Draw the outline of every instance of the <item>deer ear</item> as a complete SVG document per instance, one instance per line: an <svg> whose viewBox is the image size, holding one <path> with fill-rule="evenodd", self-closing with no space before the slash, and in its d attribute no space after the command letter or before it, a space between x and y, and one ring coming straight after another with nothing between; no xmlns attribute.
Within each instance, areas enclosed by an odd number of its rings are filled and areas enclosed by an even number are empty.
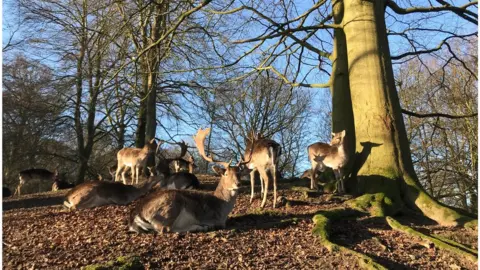
<svg viewBox="0 0 480 270"><path fill-rule="evenodd" d="M341 132L341 136L344 137L346 134L346 130L344 130Z"/></svg>
<svg viewBox="0 0 480 270"><path fill-rule="evenodd" d="M221 176L225 174L224 173L226 172L226 169L218 167L219 166L212 166L213 171L217 174Z"/></svg>
<svg viewBox="0 0 480 270"><path fill-rule="evenodd" d="M149 143L151 144L155 143L155 138L151 139Z"/></svg>
<svg viewBox="0 0 480 270"><path fill-rule="evenodd" d="M333 138L335 135L335 133L333 132L331 134Z"/></svg>

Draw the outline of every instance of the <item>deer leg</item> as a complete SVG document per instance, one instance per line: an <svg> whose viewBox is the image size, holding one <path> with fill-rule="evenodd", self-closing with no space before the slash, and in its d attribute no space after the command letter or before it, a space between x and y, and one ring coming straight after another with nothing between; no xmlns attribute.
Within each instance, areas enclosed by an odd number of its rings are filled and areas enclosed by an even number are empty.
<svg viewBox="0 0 480 270"><path fill-rule="evenodd" d="M344 193L342 180L341 178L341 174L339 169L338 169L334 170L334 171L336 182L336 186L337 192L338 194L342 194Z"/></svg>
<svg viewBox="0 0 480 270"><path fill-rule="evenodd" d="M342 194L345 194L346 192L344 184L344 175L343 170L344 169L340 168L339 167L338 172L341 189Z"/></svg>
<svg viewBox="0 0 480 270"><path fill-rule="evenodd" d="M21 193L21 186L23 185L19 184L17 187L15 192L14 195L19 195L20 197Z"/></svg>
<svg viewBox="0 0 480 270"><path fill-rule="evenodd" d="M143 170L144 172L144 170L143 167L137 166L136 167L136 182L134 183L138 184L138 183L140 168L142 168ZM132 185L133 183L133 177L132 179Z"/></svg>
<svg viewBox="0 0 480 270"><path fill-rule="evenodd" d="M135 180L135 176L136 166L132 166L131 169L131 184L133 185Z"/></svg>
<svg viewBox="0 0 480 270"><path fill-rule="evenodd" d="M264 181L262 177L260 176L261 191L261 194L265 193L264 192Z"/></svg>
<svg viewBox="0 0 480 270"><path fill-rule="evenodd" d="M312 160L311 163L312 167L311 172L310 178L311 176L311 182L310 189L314 190L318 189L318 187L316 179L316 174L318 163L314 160Z"/></svg>
<svg viewBox="0 0 480 270"><path fill-rule="evenodd" d="M269 178L265 170L266 169L260 168L258 170L263 181L265 181L264 191L263 195L263 199L261 204L261 208L263 208L265 206L267 197L268 190Z"/></svg>
<svg viewBox="0 0 480 270"><path fill-rule="evenodd" d="M117 182L115 181L120 181L119 174L120 176L120 173L123 173L123 169L124 167L120 165L118 166L117 167L117 171L116 169L115 177L114 181ZM122 174L122 178L123 178L124 178L123 174ZM123 179L121 179L123 180L125 179Z"/></svg>
<svg viewBox="0 0 480 270"><path fill-rule="evenodd" d="M273 181L274 197L273 208L276 208L277 196L277 177L276 164L274 164L273 163L271 172L273 175Z"/></svg>
<svg viewBox="0 0 480 270"><path fill-rule="evenodd" d="M126 169L126 168L122 170L122 175L121 173L122 177L122 180L125 185L127 184L125 177Z"/></svg>
<svg viewBox="0 0 480 270"><path fill-rule="evenodd" d="M252 170L250 173L251 192L250 204L251 203L252 203L254 196L254 192L255 176L255 170ZM263 192L263 183L262 186L262 191L261 195Z"/></svg>

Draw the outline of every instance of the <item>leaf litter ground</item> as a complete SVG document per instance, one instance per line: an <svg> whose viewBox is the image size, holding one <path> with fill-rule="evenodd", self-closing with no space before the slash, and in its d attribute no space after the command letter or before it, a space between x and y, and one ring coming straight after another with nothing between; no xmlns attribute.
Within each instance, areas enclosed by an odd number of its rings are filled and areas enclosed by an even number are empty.
<svg viewBox="0 0 480 270"><path fill-rule="evenodd" d="M314 225L311 219L316 211L340 207L347 198L337 197L327 194L307 198L303 192L291 190L289 184L281 184L279 194L291 202L287 205L272 210L273 195L269 194L267 206L263 210L259 208L260 200L258 196L253 204L249 204L249 187L243 187L224 230L202 233L170 234L134 234L128 232L127 225L129 214L135 203L128 206L108 206L69 212L59 205L66 191L27 195L3 200L3 218L3 269L79 269L86 266L114 261L123 256L138 256L146 269L343 269L356 269L360 267L355 256L339 252L330 252L322 246L311 232ZM357 219L334 220L331 227L331 239L337 243L367 255L389 269L477 269L475 264L452 253L432 247L413 237L391 229L383 218L362 217ZM400 222L428 234L436 234L459 242L476 250L477 232L467 229L445 228L411 217L397 217ZM200 179L204 188L213 189L219 178L203 175Z"/></svg>

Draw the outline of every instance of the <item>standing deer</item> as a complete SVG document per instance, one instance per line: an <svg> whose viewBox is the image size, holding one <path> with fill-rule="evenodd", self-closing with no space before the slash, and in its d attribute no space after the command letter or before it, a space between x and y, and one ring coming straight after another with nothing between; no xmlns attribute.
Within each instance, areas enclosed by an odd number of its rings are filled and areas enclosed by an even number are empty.
<svg viewBox="0 0 480 270"><path fill-rule="evenodd" d="M91 208L111 204L122 205L126 205L149 192L153 186L159 182L159 177L152 175L149 178L141 187L138 188L132 185L125 185L122 183L116 182L94 181L85 182L77 186L67 193L63 204L69 209L76 209Z"/></svg>
<svg viewBox="0 0 480 270"><path fill-rule="evenodd" d="M149 155L154 154L157 146L155 139L153 139L147 142L143 148L124 148L120 150L117 154L117 170L115 176L115 181L118 181L118 176L121 171L122 175L122 179L124 184L126 185L125 174L125 167L131 167L132 183L133 184L135 178L135 183L138 184L140 169L144 170L146 167L147 159Z"/></svg>
<svg viewBox="0 0 480 270"><path fill-rule="evenodd" d="M345 147L345 139L346 131L344 130L337 133L332 133L333 137L329 144L318 142L308 146L308 156L312 165L311 178L311 189L317 189L318 187L316 180L315 182L316 171L318 170L323 172L326 167L332 168L334 172L337 183L337 192L341 194L345 193L345 190L343 176L343 167L348 163L348 156Z"/></svg>
<svg viewBox="0 0 480 270"><path fill-rule="evenodd" d="M275 141L258 136L258 137L253 136L247 139L246 151L245 156L251 156L251 160L246 166L253 171L250 172L251 193L250 204L253 200L254 196L254 181L255 171L259 172L261 180L261 193L263 193L263 199L261 205L262 209L265 205L268 191L269 181L269 176L267 172L269 172L273 179L274 198L273 207L276 208L277 194L277 172L278 160L281 154L281 146Z"/></svg>
<svg viewBox="0 0 480 270"><path fill-rule="evenodd" d="M21 188L27 183L38 183L39 191L40 192L40 188L42 184L48 184L52 183L53 185L53 182L59 180L59 174L57 169L54 173L48 170L44 169L28 169L20 172L19 173L19 183L15 191L14 195L21 195Z"/></svg>
<svg viewBox="0 0 480 270"><path fill-rule="evenodd" d="M212 155L206 156L204 149L204 141L206 137L210 132L209 128L204 130L200 129L194 137L196 145L201 156L206 160L223 166L223 168L216 170L221 173L221 179L214 193L213 194L205 192L182 190L160 190L151 194L141 201L131 214L129 224L129 230L140 233L153 230L161 233L168 232L205 231L212 229L225 227L228 215L232 210L234 206L238 192L240 180L240 167L247 163L242 161L235 166L230 166L231 161L227 163L222 161L215 160Z"/></svg>

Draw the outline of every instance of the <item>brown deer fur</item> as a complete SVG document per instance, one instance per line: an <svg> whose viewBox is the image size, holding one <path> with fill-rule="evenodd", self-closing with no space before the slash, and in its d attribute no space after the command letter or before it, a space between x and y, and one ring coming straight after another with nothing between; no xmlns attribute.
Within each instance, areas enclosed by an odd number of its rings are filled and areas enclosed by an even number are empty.
<svg viewBox="0 0 480 270"><path fill-rule="evenodd" d="M115 182L93 181L82 183L71 190L66 196L64 203L65 206L70 209L74 209L91 208L111 204L126 205L149 192L152 187L159 182L159 178L155 176L150 176L148 180L139 189L131 185L124 185L123 183Z"/></svg>
<svg viewBox="0 0 480 270"><path fill-rule="evenodd" d="M267 172L269 172L273 179L274 200L273 205L274 209L276 207L277 195L277 169L279 156L281 155L281 148L278 143L269 139L262 138L258 139L248 139L247 143L245 156L251 156L251 160L246 166L251 170L250 174L251 194L250 202L252 202L254 197L254 176L255 170L259 172L261 180L261 193L263 193L263 199L261 205L262 209L265 205L268 191L269 181L269 176ZM253 145L253 152L252 149L252 143Z"/></svg>
<svg viewBox="0 0 480 270"><path fill-rule="evenodd" d="M212 229L225 227L225 225L228 215L234 207L237 195L240 176L240 171L239 167L245 163L239 163L239 166L230 166L229 163L214 160L212 156L206 156L204 150L204 139L209 134L210 128L205 130L199 130L197 134L194 138L200 154L205 160L223 165L225 169L217 169L221 174L221 179L214 193L196 191L180 190L160 190L153 193L142 200L135 210L131 213L129 227L131 231L142 232L153 230L161 233L168 232L205 231Z"/></svg>
<svg viewBox="0 0 480 270"><path fill-rule="evenodd" d="M337 192L344 193L345 191L343 179L343 167L348 163L348 156L345 147L345 139L346 132L344 131L336 133L332 133L333 137L329 144L318 142L308 146L308 153L309 159L312 165L311 178L311 189L317 189L318 187L317 183L315 180L317 170L324 171L325 167L328 167L333 169L337 183Z"/></svg>
<svg viewBox="0 0 480 270"><path fill-rule="evenodd" d="M40 184L41 182L45 183L49 182L53 184L56 181L60 180L58 170L55 170L55 172L50 172L49 170L43 169L37 168L39 169L32 168L34 169L30 169L24 170L19 172L19 183L15 191L15 195L21 195L21 188L27 183L37 182L39 184L39 188L40 188Z"/></svg>
<svg viewBox="0 0 480 270"><path fill-rule="evenodd" d="M131 167L132 185L135 179L136 184L138 184L139 173L146 168L147 159L149 155L154 153L157 146L155 139L148 141L143 148L124 148L120 150L117 154L117 170L115 176L115 181L118 181L118 176L121 171L122 175L123 184L127 184L125 178L125 167Z"/></svg>

